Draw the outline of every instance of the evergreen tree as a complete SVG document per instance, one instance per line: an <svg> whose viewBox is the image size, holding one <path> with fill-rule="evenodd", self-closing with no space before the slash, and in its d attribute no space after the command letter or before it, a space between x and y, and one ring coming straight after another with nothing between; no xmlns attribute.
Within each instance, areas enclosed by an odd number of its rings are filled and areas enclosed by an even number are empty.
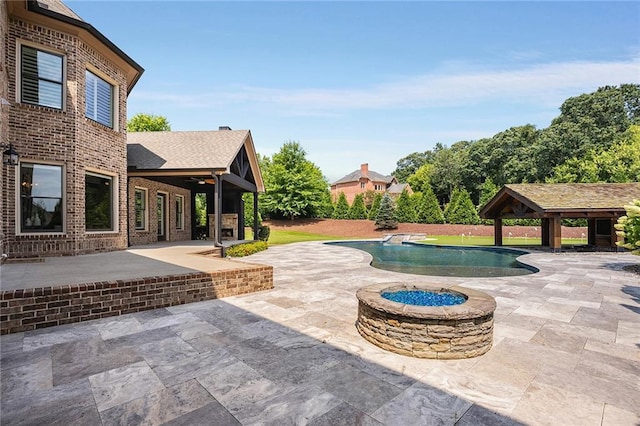
<svg viewBox="0 0 640 426"><path fill-rule="evenodd" d="M377 192L373 197L373 199L371 207L369 210L368 217L369 220L375 220L377 216L378 212L380 208L382 198L383 198L381 193Z"/></svg>
<svg viewBox="0 0 640 426"><path fill-rule="evenodd" d="M357 194L354 199L352 204L348 211L348 219L367 219L367 213L364 201L364 197L363 194Z"/></svg>
<svg viewBox="0 0 640 426"><path fill-rule="evenodd" d="M345 195L343 192L341 192L335 205L332 217L334 219L347 219L349 211L349 205Z"/></svg>
<svg viewBox="0 0 640 426"><path fill-rule="evenodd" d="M420 201L420 203L417 207L418 222L421 223L436 224L440 224L444 223L444 214L430 185L425 185L425 192L423 192Z"/></svg>
<svg viewBox="0 0 640 426"><path fill-rule="evenodd" d="M376 229L395 229L399 226L395 217L395 209L394 202L388 194L385 194L381 201L379 210L376 216L376 222L375 220Z"/></svg>
<svg viewBox="0 0 640 426"><path fill-rule="evenodd" d="M445 217L447 222L453 224L478 224L480 221L476 208L473 203L469 194L465 189L455 189L450 202L445 211Z"/></svg>
<svg viewBox="0 0 640 426"><path fill-rule="evenodd" d="M416 216L416 212L410 196L405 188L402 192L396 201L396 220L401 223L414 223L417 221Z"/></svg>

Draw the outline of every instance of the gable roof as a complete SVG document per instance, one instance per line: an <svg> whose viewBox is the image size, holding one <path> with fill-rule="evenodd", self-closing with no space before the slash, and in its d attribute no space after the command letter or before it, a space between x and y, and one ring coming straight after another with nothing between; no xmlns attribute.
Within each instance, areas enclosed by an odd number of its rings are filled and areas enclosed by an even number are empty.
<svg viewBox="0 0 640 426"><path fill-rule="evenodd" d="M411 189L408 183L395 183L391 185L390 185L386 192L388 192L392 194L401 194L405 189L409 190Z"/></svg>
<svg viewBox="0 0 640 426"><path fill-rule="evenodd" d="M340 184L341 183L358 182L362 179L365 178L375 182L383 182L386 184L392 183L395 178L393 176L389 176L383 175L374 171L369 170L367 174L364 174L361 169L359 169L352 172L331 184L332 185Z"/></svg>
<svg viewBox="0 0 640 426"><path fill-rule="evenodd" d="M503 210L515 202L520 203L538 214L571 213L624 212L624 205L630 204L633 199L640 199L640 183L583 183L549 184L544 183L532 184L513 184L505 185L480 211L480 216L484 218L492 218L499 217Z"/></svg>
<svg viewBox="0 0 640 426"><path fill-rule="evenodd" d="M231 165L242 148L245 148L258 191L264 192L264 186L250 130L220 130L218 131L175 131L153 132L132 132L127 134L127 165L136 171L193 172L207 173L211 175L217 172L229 172Z"/></svg>

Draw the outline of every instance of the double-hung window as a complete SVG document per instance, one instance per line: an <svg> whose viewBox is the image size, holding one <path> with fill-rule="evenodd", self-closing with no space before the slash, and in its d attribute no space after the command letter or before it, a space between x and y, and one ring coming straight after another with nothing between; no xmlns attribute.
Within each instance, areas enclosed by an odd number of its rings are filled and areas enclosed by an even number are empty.
<svg viewBox="0 0 640 426"><path fill-rule="evenodd" d="M109 231L115 230L115 196L114 179L112 176L102 175L97 173L87 172L85 175L85 219L86 231L92 232Z"/></svg>
<svg viewBox="0 0 640 426"><path fill-rule="evenodd" d="M135 197L135 230L146 230L147 228L147 190L142 188L135 188L134 199Z"/></svg>
<svg viewBox="0 0 640 426"><path fill-rule="evenodd" d="M59 109L63 109L63 93L64 89L63 68L63 56L34 48L26 45L20 45L21 56L20 61L20 102Z"/></svg>
<svg viewBox="0 0 640 426"><path fill-rule="evenodd" d="M85 113L86 117L111 128L114 128L114 86L91 72L87 70L85 81L86 88L85 93Z"/></svg>
<svg viewBox="0 0 640 426"><path fill-rule="evenodd" d="M36 233L63 232L63 167L56 165L40 164L21 162L20 167L20 233Z"/></svg>
<svg viewBox="0 0 640 426"><path fill-rule="evenodd" d="M175 208L176 212L175 216L176 222L176 229L179 230L183 230L184 226L184 217L183 213L184 207L184 197L180 195L176 195L175 204Z"/></svg>

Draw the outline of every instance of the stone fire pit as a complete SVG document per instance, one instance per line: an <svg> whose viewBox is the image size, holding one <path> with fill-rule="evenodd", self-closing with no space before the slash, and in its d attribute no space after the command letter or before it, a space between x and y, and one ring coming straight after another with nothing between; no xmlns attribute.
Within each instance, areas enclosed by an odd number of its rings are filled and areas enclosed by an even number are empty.
<svg viewBox="0 0 640 426"><path fill-rule="evenodd" d="M448 359L470 358L484 354L491 348L493 340L493 316L496 306L495 299L486 293L456 286L445 288L423 285L393 284L386 283L364 287L358 290L356 295L359 301L357 327L358 332L368 341L386 350L400 354L421 358ZM466 299L465 303L449 306L422 306L399 303L383 298L382 293L403 290L422 290L432 292L450 292L462 294Z"/></svg>

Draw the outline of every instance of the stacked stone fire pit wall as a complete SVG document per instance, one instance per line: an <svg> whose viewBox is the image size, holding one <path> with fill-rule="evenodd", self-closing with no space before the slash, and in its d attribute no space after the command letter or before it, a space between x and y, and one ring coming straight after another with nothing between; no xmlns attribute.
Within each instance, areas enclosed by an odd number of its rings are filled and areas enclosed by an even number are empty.
<svg viewBox="0 0 640 426"><path fill-rule="evenodd" d="M421 358L444 359L454 359L469 358L481 355L489 351L493 341L493 319L496 303L492 297L481 292L456 286L446 289L431 286L395 285L386 283L362 288L356 293L359 301L357 331L368 341L386 350L400 354ZM382 298L382 291L421 290L438 292L449 291L460 293L467 297L467 301L461 304L452 306L425 306L407 305Z"/></svg>

